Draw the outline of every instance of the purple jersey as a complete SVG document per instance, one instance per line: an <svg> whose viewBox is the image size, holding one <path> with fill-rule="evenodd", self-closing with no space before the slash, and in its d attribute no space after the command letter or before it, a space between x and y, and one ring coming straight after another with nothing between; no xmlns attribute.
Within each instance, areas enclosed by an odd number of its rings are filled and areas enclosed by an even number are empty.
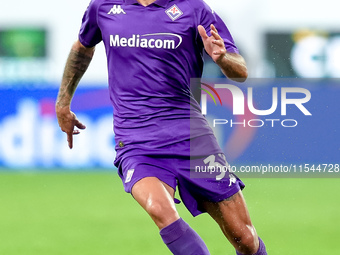
<svg viewBox="0 0 340 255"><path fill-rule="evenodd" d="M209 33L210 24L214 24L224 41L228 52L238 52L233 40L226 26L216 13L209 8L202 0L158 0L146 7L142 6L135 0L92 0L84 15L79 37L80 42L87 47L92 47L103 40L106 50L108 67L110 96L114 109L114 129L116 141L117 158L128 152L128 155L147 154L166 154L189 155L189 149L179 145L184 141L189 139L213 134L206 120L201 113L199 104L194 99L190 87L190 78L201 78L203 66L203 44L197 28L201 24ZM205 154L221 152L215 145L208 149Z"/></svg>

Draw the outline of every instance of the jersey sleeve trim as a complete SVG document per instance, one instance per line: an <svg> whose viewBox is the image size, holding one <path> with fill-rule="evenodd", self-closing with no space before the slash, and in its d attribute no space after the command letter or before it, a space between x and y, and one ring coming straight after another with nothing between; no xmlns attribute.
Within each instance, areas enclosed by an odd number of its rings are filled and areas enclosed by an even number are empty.
<svg viewBox="0 0 340 255"><path fill-rule="evenodd" d="M84 14L81 28L79 32L78 37L79 41L86 47L91 48L98 44L101 40L102 42L100 27L99 29L98 16L98 11L101 4L102 3L98 0L92 0ZM90 16L93 15L92 21L92 25ZM92 34L92 38L88 36Z"/></svg>

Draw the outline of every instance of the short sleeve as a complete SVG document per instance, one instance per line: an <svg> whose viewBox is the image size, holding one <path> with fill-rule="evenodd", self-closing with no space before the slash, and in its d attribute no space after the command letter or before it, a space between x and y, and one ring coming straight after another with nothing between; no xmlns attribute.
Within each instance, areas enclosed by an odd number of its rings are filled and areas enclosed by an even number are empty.
<svg viewBox="0 0 340 255"><path fill-rule="evenodd" d="M201 1L202 3L200 6L198 16L199 20L198 21L199 25L201 25L206 29L208 36L211 36L210 30L210 25L213 24L216 28L217 29L219 34L224 41L225 45L227 51L233 53L239 53L237 46L236 46L231 34L223 21L216 12L209 7L205 2Z"/></svg>
<svg viewBox="0 0 340 255"><path fill-rule="evenodd" d="M79 41L86 47L93 47L101 41L102 39L101 31L98 25L97 20L97 15L98 5L96 0L92 0L89 5L83 16L82 23L79 34Z"/></svg>

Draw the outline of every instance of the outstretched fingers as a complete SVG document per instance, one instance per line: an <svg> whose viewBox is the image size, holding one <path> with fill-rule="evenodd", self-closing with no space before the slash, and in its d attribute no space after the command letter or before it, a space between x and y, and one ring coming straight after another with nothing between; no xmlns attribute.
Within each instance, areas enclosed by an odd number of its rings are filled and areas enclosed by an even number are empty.
<svg viewBox="0 0 340 255"><path fill-rule="evenodd" d="M204 27L201 25L198 26L198 31L203 40L205 40L209 38Z"/></svg>
<svg viewBox="0 0 340 255"><path fill-rule="evenodd" d="M215 40L222 40L222 39L219 34L216 28L212 23L210 27L211 29L211 33Z"/></svg>
<svg viewBox="0 0 340 255"><path fill-rule="evenodd" d="M76 118L75 121L75 126L80 129L82 129L82 130L86 128L87 127Z"/></svg>
<svg viewBox="0 0 340 255"><path fill-rule="evenodd" d="M220 35L219 35L217 30L215 26L212 23L210 26L211 30L211 34L214 38L215 39L211 42L214 44L220 47L221 49L218 50L213 52L214 55L220 55L226 53L224 42Z"/></svg>
<svg viewBox="0 0 340 255"><path fill-rule="evenodd" d="M72 149L73 147L73 132L75 131L70 131L72 132L67 132L67 139L69 148Z"/></svg>
<svg viewBox="0 0 340 255"><path fill-rule="evenodd" d="M74 119L73 119L68 127L69 128L62 128L62 129L67 135L67 139L69 148L72 149L73 147L73 135L77 135L81 132L77 129L74 128L76 127L83 130L84 129L87 127L79 121L73 113L72 115Z"/></svg>

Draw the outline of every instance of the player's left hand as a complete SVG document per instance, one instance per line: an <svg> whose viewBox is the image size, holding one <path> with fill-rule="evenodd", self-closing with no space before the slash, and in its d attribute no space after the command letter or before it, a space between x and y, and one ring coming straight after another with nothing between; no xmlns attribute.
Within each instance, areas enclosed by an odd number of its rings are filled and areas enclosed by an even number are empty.
<svg viewBox="0 0 340 255"><path fill-rule="evenodd" d="M226 55L227 51L223 40L219 35L217 30L213 24L210 25L211 31L211 36L209 37L206 32L203 26L201 25L198 26L198 31L202 39L206 52L210 55L214 62L218 64L223 58Z"/></svg>

